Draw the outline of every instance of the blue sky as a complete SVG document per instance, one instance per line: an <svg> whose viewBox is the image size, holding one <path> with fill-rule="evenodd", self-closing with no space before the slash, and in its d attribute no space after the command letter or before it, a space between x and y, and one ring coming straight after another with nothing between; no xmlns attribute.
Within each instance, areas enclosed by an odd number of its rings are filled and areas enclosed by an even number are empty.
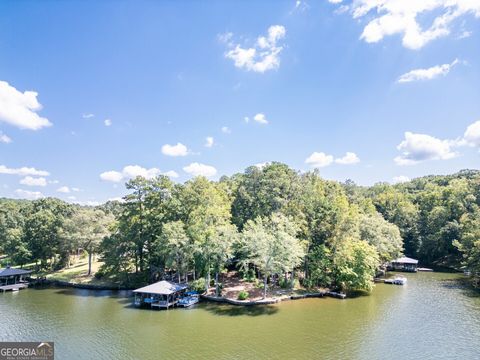
<svg viewBox="0 0 480 360"><path fill-rule="evenodd" d="M214 179L242 171L250 165L279 160L303 172L318 167L323 177L342 181L348 178L366 186L379 181L399 181L428 174L447 174L466 168L478 168L480 152L480 1L452 0L413 1L381 0L371 8L368 1L202 1L63 1L19 1L0 1L0 196L27 198L54 196L73 202L96 204L126 194L123 184L129 176L167 174L180 183L199 173Z"/></svg>

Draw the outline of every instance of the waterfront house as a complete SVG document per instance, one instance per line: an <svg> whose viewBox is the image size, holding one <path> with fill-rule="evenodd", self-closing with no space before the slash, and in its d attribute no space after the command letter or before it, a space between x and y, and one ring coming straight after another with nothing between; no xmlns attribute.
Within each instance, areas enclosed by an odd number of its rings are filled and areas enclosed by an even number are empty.
<svg viewBox="0 0 480 360"><path fill-rule="evenodd" d="M413 272L417 272L418 260L407 257L402 257L391 261L388 267L389 270L398 271Z"/></svg>
<svg viewBox="0 0 480 360"><path fill-rule="evenodd" d="M134 290L135 298L135 306L141 306L146 305L155 308L168 308L177 304L180 298L182 298L187 288L187 285L179 284L167 281L159 281L159 282Z"/></svg>

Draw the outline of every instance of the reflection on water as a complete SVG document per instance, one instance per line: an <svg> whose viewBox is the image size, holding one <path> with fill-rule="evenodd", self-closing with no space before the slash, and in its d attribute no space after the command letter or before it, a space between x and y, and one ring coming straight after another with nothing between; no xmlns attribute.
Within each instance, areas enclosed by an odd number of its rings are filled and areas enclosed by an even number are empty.
<svg viewBox="0 0 480 360"><path fill-rule="evenodd" d="M279 307L271 305L259 306L233 306L221 304L210 303L204 305L202 309L210 312L215 315L228 316L254 316L273 315L279 311Z"/></svg>
<svg viewBox="0 0 480 360"><path fill-rule="evenodd" d="M202 303L191 308L156 311L135 309L129 292L94 291L78 289L30 289L15 293L0 294L0 341L37 340L54 340L58 359L204 359L208 358L231 359L389 359L401 354L402 358L418 359L480 359L480 295L465 288L456 274L433 273L407 274L408 284L404 286L378 284L372 295L343 300L327 298L292 301L261 307L239 307L209 303Z"/></svg>

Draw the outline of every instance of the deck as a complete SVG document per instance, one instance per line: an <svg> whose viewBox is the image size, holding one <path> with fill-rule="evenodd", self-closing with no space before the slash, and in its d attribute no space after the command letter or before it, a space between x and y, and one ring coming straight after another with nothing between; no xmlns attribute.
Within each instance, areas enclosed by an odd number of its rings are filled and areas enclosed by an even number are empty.
<svg viewBox="0 0 480 360"><path fill-rule="evenodd" d="M11 291L15 291L27 288L29 284L25 283L18 283L20 284L15 284L0 286L0 291L4 292Z"/></svg>

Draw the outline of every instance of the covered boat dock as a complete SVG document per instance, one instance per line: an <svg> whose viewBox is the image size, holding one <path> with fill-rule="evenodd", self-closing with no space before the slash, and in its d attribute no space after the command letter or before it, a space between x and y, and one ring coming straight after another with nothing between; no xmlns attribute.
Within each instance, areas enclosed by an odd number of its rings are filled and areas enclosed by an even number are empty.
<svg viewBox="0 0 480 360"><path fill-rule="evenodd" d="M26 277L31 274L31 270L16 269L8 266L5 268L0 270L0 291L4 292L7 291L16 291L28 287L28 282L26 281Z"/></svg>
<svg viewBox="0 0 480 360"><path fill-rule="evenodd" d="M391 261L388 267L389 270L399 271L412 272L417 272L418 260L407 257L402 257Z"/></svg>
<svg viewBox="0 0 480 360"><path fill-rule="evenodd" d="M135 298L134 302L136 306L141 306L148 305L152 308L168 308L176 305L181 297L182 298L187 288L187 285L179 284L163 280L159 282L134 290Z"/></svg>

